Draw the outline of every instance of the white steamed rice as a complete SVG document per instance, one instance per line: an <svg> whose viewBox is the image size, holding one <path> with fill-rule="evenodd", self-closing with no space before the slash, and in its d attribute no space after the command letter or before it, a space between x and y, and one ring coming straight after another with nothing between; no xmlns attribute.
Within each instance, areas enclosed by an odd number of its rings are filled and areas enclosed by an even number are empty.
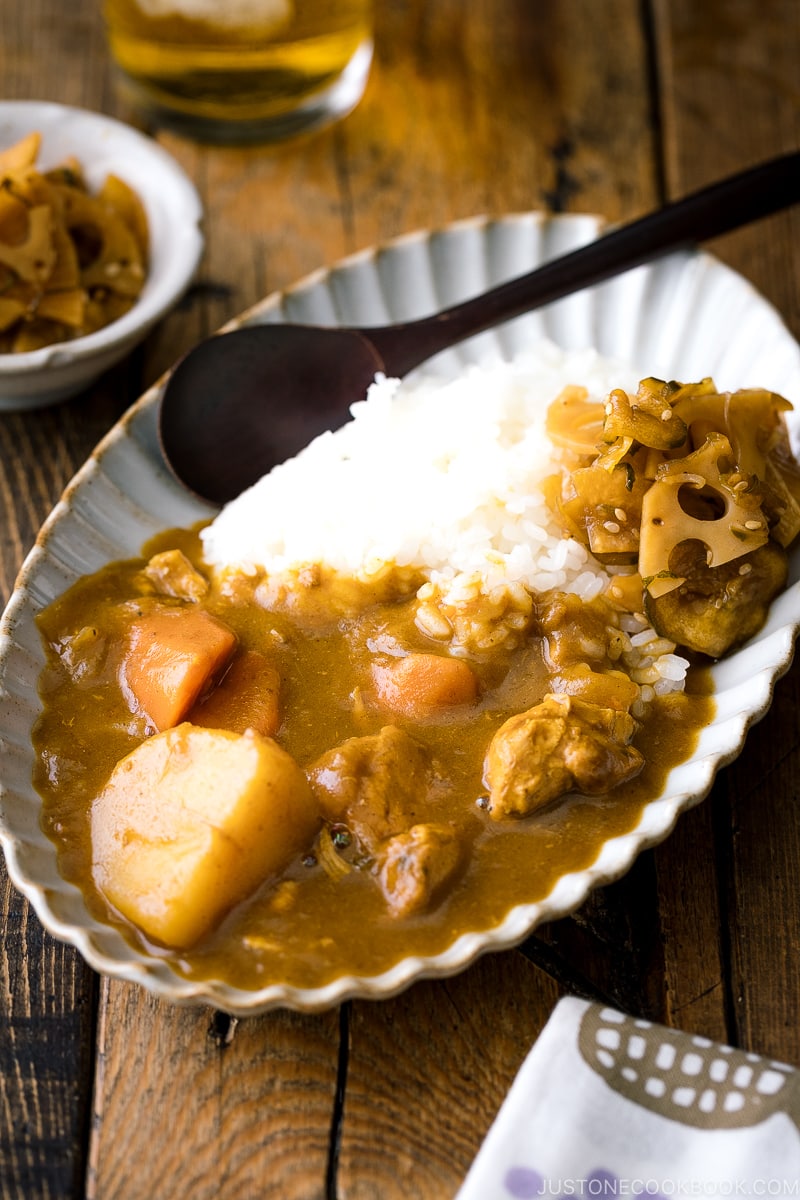
<svg viewBox="0 0 800 1200"><path fill-rule="evenodd" d="M203 534L204 553L209 563L250 573L261 569L274 574L319 561L349 576L367 579L388 562L421 569L444 589L479 577L484 592L515 581L541 592L555 587L589 597L599 592L607 577L578 541L563 537L545 502L539 485L554 469L553 448L545 433L546 408L566 384L584 385L593 399L602 399L612 387L635 387L639 378L630 367L603 359L594 351L568 352L546 342L509 362L470 368L449 383L422 376L415 382L381 379L373 385L366 401L353 405L353 420L334 433L326 433L228 505Z"/></svg>

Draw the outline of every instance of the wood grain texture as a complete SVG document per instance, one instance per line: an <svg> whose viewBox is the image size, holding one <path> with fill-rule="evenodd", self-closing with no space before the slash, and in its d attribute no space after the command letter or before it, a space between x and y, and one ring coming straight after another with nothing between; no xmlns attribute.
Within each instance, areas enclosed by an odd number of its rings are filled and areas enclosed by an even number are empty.
<svg viewBox="0 0 800 1200"><path fill-rule="evenodd" d="M95 1008L93 975L77 955L45 934L28 906L3 878L0 882L0 918L4 930L0 951L0 1011L2 1018L0 1037L0 1193L4 1200L34 1200L37 1196L51 1200L81 1194L93 1054Z"/></svg>
<svg viewBox="0 0 800 1200"><path fill-rule="evenodd" d="M459 977L436 983L420 983L395 1000L379 1005L360 1003L353 1006L348 1076L336 1195L344 1200L377 1200L394 1195L413 1200L452 1196L459 1186L525 1056L544 1025L560 993L553 981L518 954L488 955Z"/></svg>
<svg viewBox="0 0 800 1200"><path fill-rule="evenodd" d="M93 1121L87 1192L88 1200L115 1196L143 1200L162 1195L173 1200L246 1200L251 1197L307 1200L324 1196L337 1069L339 1026L336 1012L317 1017L282 1012L233 1023L204 1008L182 1009L161 1003L138 988L106 980L101 995Z"/></svg>
<svg viewBox="0 0 800 1200"><path fill-rule="evenodd" d="M92 1078L96 979L73 950L54 941L43 930L26 902L14 891L0 865L0 910L3 920L0 1002L0 1195L18 1200L82 1196ZM105 384L90 397L34 416L0 415L0 591L5 601L40 525L74 471L123 405L115 405ZM34 0L27 4L7 4L0 7L0 95L16 99L59 99L72 104L102 107L107 81L102 51L102 32L93 6L63 6L52 0Z"/></svg>
<svg viewBox="0 0 800 1200"><path fill-rule="evenodd" d="M667 990L670 1019L680 1026L760 1052L800 1062L800 981L791 966L800 951L800 923L794 883L800 876L800 818L796 801L800 790L797 715L800 692L800 672L796 666L779 685L768 719L750 732L742 759L722 773L705 807L685 817L678 831L656 854L667 951ZM741 0L695 4L688 0L657 0L654 7L666 178L670 196L678 196L724 174L798 147L800 87L792 62L800 51L800 26L796 3L767 0L757 13ZM718 241L711 249L752 281L777 307L796 336L800 333L800 292L797 245L800 234L800 211L796 208Z"/></svg>

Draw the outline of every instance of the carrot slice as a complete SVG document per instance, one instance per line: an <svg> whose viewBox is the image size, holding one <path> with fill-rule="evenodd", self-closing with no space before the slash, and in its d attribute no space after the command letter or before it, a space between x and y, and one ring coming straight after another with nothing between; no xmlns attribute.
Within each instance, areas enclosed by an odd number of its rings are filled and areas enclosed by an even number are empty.
<svg viewBox="0 0 800 1200"><path fill-rule="evenodd" d="M280 674L272 662L258 651L245 650L235 656L229 669L215 689L189 712L188 720L195 725L241 733L250 728L263 735L272 736L277 732L281 722L280 701Z"/></svg>
<svg viewBox="0 0 800 1200"><path fill-rule="evenodd" d="M413 719L423 719L453 706L473 703L477 699L478 686L476 677L470 666L462 660L434 654L412 653L385 666L375 665L372 673L379 704L394 713Z"/></svg>
<svg viewBox="0 0 800 1200"><path fill-rule="evenodd" d="M132 707L144 713L158 731L163 731L179 723L228 662L236 647L236 637L230 629L205 611L192 608L165 608L144 615L133 624L121 672L123 686L133 702Z"/></svg>

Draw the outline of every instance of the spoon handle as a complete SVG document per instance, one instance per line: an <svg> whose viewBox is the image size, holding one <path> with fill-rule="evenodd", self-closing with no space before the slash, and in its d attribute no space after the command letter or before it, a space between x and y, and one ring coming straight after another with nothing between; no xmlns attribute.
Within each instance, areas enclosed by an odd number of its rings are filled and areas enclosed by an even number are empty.
<svg viewBox="0 0 800 1200"><path fill-rule="evenodd" d="M800 202L800 151L773 159L720 181L615 230L586 245L535 270L480 295L421 320L362 331L382 356L387 374L401 376L436 353L490 327L595 284L672 251L718 236Z"/></svg>

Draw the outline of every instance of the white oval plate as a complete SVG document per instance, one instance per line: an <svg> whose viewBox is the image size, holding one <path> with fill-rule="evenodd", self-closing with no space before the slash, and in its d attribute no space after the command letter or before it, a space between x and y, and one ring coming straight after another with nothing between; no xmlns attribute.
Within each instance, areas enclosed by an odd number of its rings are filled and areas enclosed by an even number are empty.
<svg viewBox="0 0 800 1200"><path fill-rule="evenodd" d="M110 561L138 554L145 540L161 529L194 523L214 511L188 496L171 478L158 449L155 417L160 388L157 384L115 426L76 476L44 526L23 567L0 628L0 836L12 881L28 898L48 931L75 945L96 970L139 983L173 1002L205 1002L234 1014L252 1014L280 1005L314 1012L355 996L388 998L419 978L444 976L463 969L481 953L518 944L538 923L565 915L580 905L591 889L621 876L641 850L666 838L679 814L705 797L716 771L739 753L748 727L767 712L775 681L789 667L800 616L800 550L792 556L789 588L774 602L766 625L754 640L714 668L717 717L703 732L694 755L670 773L664 793L647 804L634 831L606 842L592 868L564 876L542 902L515 907L493 931L461 935L443 954L409 958L377 977L343 977L315 990L276 985L249 992L215 981L199 982L182 979L162 960L132 949L115 930L90 917L79 890L59 877L55 847L39 828L41 801L32 786L31 728L41 707L36 686L45 658L34 620L37 613L81 575ZM773 308L742 278L706 254L686 251L643 267L481 336L428 364L445 373L468 363L511 354L544 336L569 349L594 345L604 355L628 360L644 374L692 381L711 374L721 389L766 385L800 404L800 349ZM525 214L495 220L471 219L438 232L414 234L349 259L261 302L232 325L289 321L329 324L377 324L420 316L522 272L597 236L603 223L596 217Z"/></svg>

